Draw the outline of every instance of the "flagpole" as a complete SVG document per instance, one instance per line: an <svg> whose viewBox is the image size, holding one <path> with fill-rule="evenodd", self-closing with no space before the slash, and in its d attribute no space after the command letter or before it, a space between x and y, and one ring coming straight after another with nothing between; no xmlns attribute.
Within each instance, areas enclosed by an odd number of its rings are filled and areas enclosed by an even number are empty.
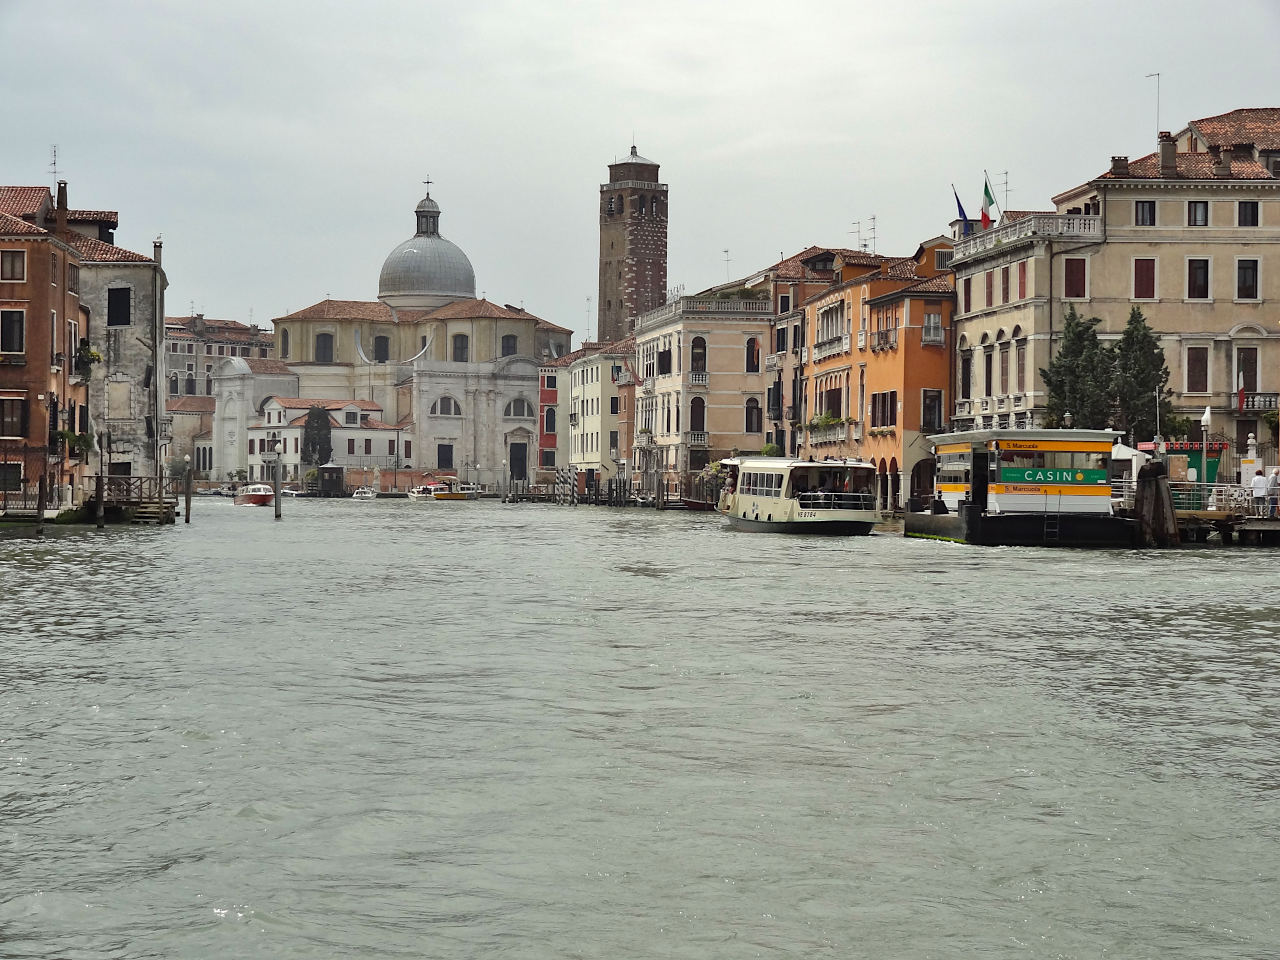
<svg viewBox="0 0 1280 960"><path fill-rule="evenodd" d="M989 174L984 167L984 172L985 184L991 195L992 201L1000 211L1002 216L1004 211L1003 208L995 198L994 190L990 182Z"/></svg>

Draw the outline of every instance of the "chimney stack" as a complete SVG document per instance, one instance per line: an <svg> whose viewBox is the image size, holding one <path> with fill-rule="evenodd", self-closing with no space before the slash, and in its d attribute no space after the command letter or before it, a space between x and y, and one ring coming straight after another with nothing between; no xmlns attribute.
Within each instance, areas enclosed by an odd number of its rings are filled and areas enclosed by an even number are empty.
<svg viewBox="0 0 1280 960"><path fill-rule="evenodd" d="M161 263L162 257L162 242L160 239L156 239L153 243L153 258L158 267Z"/></svg>
<svg viewBox="0 0 1280 960"><path fill-rule="evenodd" d="M1214 177L1227 178L1231 177L1231 164L1233 153L1232 147L1227 146L1220 149L1215 149L1215 157L1212 169Z"/></svg>
<svg viewBox="0 0 1280 960"><path fill-rule="evenodd" d="M1176 143L1171 133L1167 131L1161 131L1158 136L1159 146L1159 170L1161 178L1171 178L1177 176Z"/></svg>
<svg viewBox="0 0 1280 960"><path fill-rule="evenodd" d="M56 233L60 238L67 233L68 212L67 189L67 181L60 179L57 183L56 229Z"/></svg>
<svg viewBox="0 0 1280 960"><path fill-rule="evenodd" d="M1128 177L1129 173L1128 156L1112 156L1111 161L1111 175L1118 177Z"/></svg>

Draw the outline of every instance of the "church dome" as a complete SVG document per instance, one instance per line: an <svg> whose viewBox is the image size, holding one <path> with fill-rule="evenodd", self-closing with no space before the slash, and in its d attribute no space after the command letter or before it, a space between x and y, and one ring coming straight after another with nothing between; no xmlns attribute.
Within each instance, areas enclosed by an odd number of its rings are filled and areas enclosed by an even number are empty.
<svg viewBox="0 0 1280 960"><path fill-rule="evenodd" d="M415 211L417 230L415 236L398 245L386 258L380 273L379 298L393 307L434 308L459 299L475 299L475 272L465 253L456 245L438 233L440 207L428 194L418 205Z"/></svg>

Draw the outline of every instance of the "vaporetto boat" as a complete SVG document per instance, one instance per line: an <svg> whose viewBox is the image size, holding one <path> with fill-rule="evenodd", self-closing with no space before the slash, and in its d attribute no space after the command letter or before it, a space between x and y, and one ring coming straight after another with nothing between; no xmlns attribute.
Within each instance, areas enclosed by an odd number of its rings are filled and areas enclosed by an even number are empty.
<svg viewBox="0 0 1280 960"><path fill-rule="evenodd" d="M833 535L868 535L879 518L874 493L875 466L867 462L849 459L813 461L774 457L737 457L722 461L729 474L717 505L717 511L725 516L731 527L747 531Z"/></svg>

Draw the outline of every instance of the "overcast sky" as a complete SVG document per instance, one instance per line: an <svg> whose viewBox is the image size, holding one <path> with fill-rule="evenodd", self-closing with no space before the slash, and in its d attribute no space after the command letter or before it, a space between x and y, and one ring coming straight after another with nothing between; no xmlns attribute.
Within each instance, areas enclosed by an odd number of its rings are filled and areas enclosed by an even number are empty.
<svg viewBox="0 0 1280 960"><path fill-rule="evenodd" d="M1241 107L1280 105L1280 3L1237 0L1222 17L1204 2L999 2L884 4L650 2L636 5L554 2L269 2L163 3L0 0L5 69L0 164L5 184L52 184L50 145L58 144L58 175L68 180L72 207L119 210L118 244L149 255L153 238L163 234L169 316L189 313L263 323L327 297L373 300L384 256L414 232L413 210L430 176L444 235L464 248L475 268L478 295L517 305L583 334L594 334L598 246L598 192L609 164L636 144L670 186L669 282L691 292L758 269L809 245L856 246L853 223L876 217L876 251L904 256L954 218L953 181L970 215L977 215L984 167L1002 199L1007 169L1010 209L1044 209L1051 195L1105 170L1112 154L1143 155L1155 148L1156 81L1143 75L1161 71L1160 128Z"/></svg>

